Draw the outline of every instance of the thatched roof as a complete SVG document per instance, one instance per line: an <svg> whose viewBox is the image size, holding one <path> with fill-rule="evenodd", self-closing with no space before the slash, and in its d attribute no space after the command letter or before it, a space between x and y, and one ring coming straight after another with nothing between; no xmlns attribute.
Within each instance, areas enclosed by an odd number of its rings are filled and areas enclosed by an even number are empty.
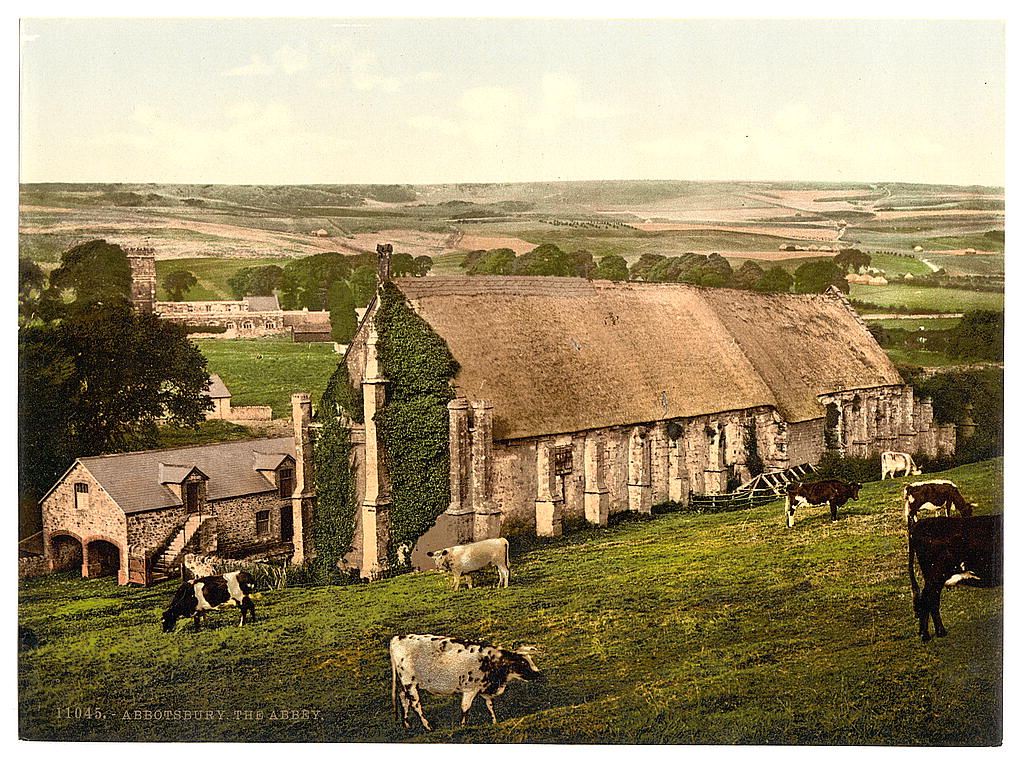
<svg viewBox="0 0 1024 767"><path fill-rule="evenodd" d="M509 439L771 406L791 423L823 416L818 394L902 383L897 371L845 302L834 296L766 294L674 284L592 281L572 277L478 277L400 278L394 281L413 307L448 344L461 369L455 381L459 394L474 399L489 399L494 406L496 439Z"/></svg>

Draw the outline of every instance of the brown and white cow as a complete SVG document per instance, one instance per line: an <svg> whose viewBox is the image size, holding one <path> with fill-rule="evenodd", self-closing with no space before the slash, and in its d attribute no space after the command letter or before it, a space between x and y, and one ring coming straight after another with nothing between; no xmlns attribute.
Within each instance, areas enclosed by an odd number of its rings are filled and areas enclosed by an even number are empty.
<svg viewBox="0 0 1024 767"><path fill-rule="evenodd" d="M494 565L498 570L498 587L508 587L510 571L509 564L509 544L506 538L494 538L450 547L434 552L428 552L427 556L433 559L438 569L452 571L455 591L459 589L462 575ZM469 587L472 588L472 576L469 575Z"/></svg>
<svg viewBox="0 0 1024 767"><path fill-rule="evenodd" d="M937 479L928 481L913 483L904 487L903 495L905 500L904 507L904 514L908 527L914 525L917 521L918 512L922 510L933 510L943 509L947 518L951 507L955 508L961 517L970 517L973 511L973 506L965 500L958 487L951 481L944 479Z"/></svg>
<svg viewBox="0 0 1024 767"><path fill-rule="evenodd" d="M849 483L833 479L819 481L792 483L787 488L786 508L787 518L787 526L792 527L795 522L795 507L829 504L832 521L836 521L838 517L838 508L842 507L848 500L857 500L859 491L862 486L858 483Z"/></svg>
<svg viewBox="0 0 1024 767"><path fill-rule="evenodd" d="M408 729L410 706L417 714L426 730L432 729L421 708L420 690L443 695L462 693L460 724L465 725L471 705L478 694L484 698L493 723L497 723L492 700L503 693L509 681L513 679L528 681L539 679L542 675L525 648L509 650L483 642L464 641L445 636L409 634L391 637L389 647L392 675L392 703L397 719L399 699L401 701L403 725Z"/></svg>
<svg viewBox="0 0 1024 767"><path fill-rule="evenodd" d="M240 626L245 625L247 612L251 617L252 622L256 620L255 607L251 595L255 588L255 582L249 574L241 571L233 572L193 579L182 584L175 593L170 606L162 615L162 628L165 633L173 630L179 618L193 618L195 627L199 628L200 618L204 618L207 612L225 607L239 606L241 610Z"/></svg>
<svg viewBox="0 0 1024 767"><path fill-rule="evenodd" d="M1002 581L1002 515L960 518L938 517L923 519L910 530L908 546L908 566L912 592L914 613L919 622L919 633L923 641L929 641L928 621L930 617L934 625L936 637L948 635L940 616L940 601L943 587L951 588L958 585L965 585L986 588L1000 585ZM920 590L915 576L914 565L915 555L924 579L924 587Z"/></svg>
<svg viewBox="0 0 1024 767"><path fill-rule="evenodd" d="M889 451L881 452L881 479L894 478L898 473L902 473L902 476L921 475L921 469L917 467L911 455L907 453Z"/></svg>

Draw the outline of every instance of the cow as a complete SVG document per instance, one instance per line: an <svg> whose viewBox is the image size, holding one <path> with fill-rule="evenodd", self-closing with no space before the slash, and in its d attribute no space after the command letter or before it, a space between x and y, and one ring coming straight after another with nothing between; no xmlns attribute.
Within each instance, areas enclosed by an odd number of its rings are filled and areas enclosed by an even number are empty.
<svg viewBox="0 0 1024 767"><path fill-rule="evenodd" d="M235 571L228 573L198 578L183 583L176 592L169 608L162 613L162 628L165 633L173 630L179 618L193 618L195 627L199 628L200 620L209 611L224 607L239 606L241 610L240 626L245 625L247 612L252 621L256 620L255 606L250 595L254 592L255 582L247 572Z"/></svg>
<svg viewBox="0 0 1024 767"><path fill-rule="evenodd" d="M938 517L923 519L910 530L908 546L908 566L915 615L919 622L919 631L922 641L930 640L928 621L931 617L937 638L948 635L940 616L940 601L943 587L951 588L960 584L985 588L1002 585L1002 515L961 518ZM924 579L924 587L920 590L914 572L915 555Z"/></svg>
<svg viewBox="0 0 1024 767"><path fill-rule="evenodd" d="M965 500L958 487L946 478L922 482L912 483L904 487L903 495L905 500L904 507L904 516L909 529L917 522L917 518L919 510L944 509L945 516L949 516L950 507L954 507L961 517L969 517L973 512L973 506Z"/></svg>
<svg viewBox="0 0 1024 767"><path fill-rule="evenodd" d="M833 479L814 482L791 483L787 488L786 508L788 528L794 526L795 520L795 508L802 506L814 506L828 503L830 508L832 521L836 521L838 517L838 509L844 505L848 500L857 500L859 491L862 486L858 483L850 483Z"/></svg>
<svg viewBox="0 0 1024 767"><path fill-rule="evenodd" d="M462 575L493 565L498 569L498 587L509 587L509 544L506 538L494 538L450 547L434 552L428 552L427 556L433 559L438 570L450 570L453 574L454 590L459 590ZM472 588L472 576L469 575L469 588Z"/></svg>
<svg viewBox="0 0 1024 767"><path fill-rule="evenodd" d="M484 698L493 723L498 723L492 700L503 693L509 681L515 679L530 681L540 679L542 674L528 653L534 648L521 647L517 650L509 650L483 642L458 640L450 637L426 634L411 634L391 637L389 648L392 676L392 701L396 720L398 716L398 705L401 700L403 725L409 729L409 707L416 712L426 730L433 729L422 711L419 690L444 695L462 693L460 725L465 725L472 703L478 694Z"/></svg>
<svg viewBox="0 0 1024 767"><path fill-rule="evenodd" d="M895 478L897 472L902 472L902 476L921 475L921 470L916 465L911 455L906 453L886 451L881 453L881 477L883 480L887 478Z"/></svg>

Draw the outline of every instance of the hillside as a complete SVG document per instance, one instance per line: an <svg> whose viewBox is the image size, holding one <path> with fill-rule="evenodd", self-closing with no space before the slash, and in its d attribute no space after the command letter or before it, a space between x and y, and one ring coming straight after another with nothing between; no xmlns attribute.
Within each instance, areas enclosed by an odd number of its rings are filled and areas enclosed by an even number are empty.
<svg viewBox="0 0 1024 767"><path fill-rule="evenodd" d="M954 590L943 596L943 614L950 636L922 644L911 611L899 479L868 484L835 524L821 508L798 513L796 528L786 529L781 501L755 510L700 517L672 511L647 520L621 519L608 528L580 530L551 541L513 540L512 587L502 591L485 586L452 594L447 577L434 573L410 574L363 586L295 588L265 593L257 603L258 623L238 629L236 611L214 615L209 629L162 634L158 620L175 584L136 590L62 574L21 582L19 618L45 641L41 648L20 653L21 738L72 740L168 740L663 743L994 744L1000 742L1002 591ZM425 696L425 710L438 729L405 731L392 720L386 641L400 632L435 632L511 645L518 640L541 646L534 659L548 677L543 683L513 683L495 705L500 724L492 726L478 700L466 728L458 728L456 699ZM1002 512L1002 461L993 459L942 474L957 482L982 514ZM164 720L151 712L214 710L214 721Z"/></svg>

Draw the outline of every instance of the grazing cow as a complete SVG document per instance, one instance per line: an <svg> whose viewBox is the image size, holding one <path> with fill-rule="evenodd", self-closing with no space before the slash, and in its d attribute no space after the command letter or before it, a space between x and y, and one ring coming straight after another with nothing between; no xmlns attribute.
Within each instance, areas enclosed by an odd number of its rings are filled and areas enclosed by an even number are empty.
<svg viewBox="0 0 1024 767"><path fill-rule="evenodd" d="M857 483L848 483L838 480L832 479L814 482L791 483L787 488L786 510L787 516L787 526L792 527L795 521L795 508L802 506L814 506L829 503L832 521L836 521L838 517L838 509L849 500L857 500L859 491L862 486Z"/></svg>
<svg viewBox="0 0 1024 767"><path fill-rule="evenodd" d="M508 650L482 642L464 641L442 636L412 634L391 637L389 647L392 675L392 700L396 718L398 714L398 701L401 700L403 725L408 729L410 705L414 709L426 730L432 729L422 710L419 693L421 689L436 694L448 695L461 692L461 725L465 725L470 707L478 694L484 698L493 723L497 723L492 700L502 694L511 679L530 681L541 678L541 673L524 647L517 650Z"/></svg>
<svg viewBox="0 0 1024 767"><path fill-rule="evenodd" d="M908 565L915 614L919 621L919 633L923 641L929 641L928 621L931 616L937 638L948 635L941 621L939 609L943 586L950 588L960 584L978 587L995 587L1002 583L1002 515L961 518L936 517L922 520L912 528L909 536ZM914 570L915 554L924 579L924 589L919 589Z"/></svg>
<svg viewBox="0 0 1024 767"><path fill-rule="evenodd" d="M498 587L507 587L509 583L509 568L508 541L504 537L479 541L472 543L454 546L434 552L428 552L427 556L433 559L438 569L452 571L455 591L459 589L462 575L493 565L498 569ZM472 588L472 576L469 575L469 587Z"/></svg>
<svg viewBox="0 0 1024 767"><path fill-rule="evenodd" d="M904 508L905 519L909 527L915 525L919 510L942 509L948 518L951 505L963 517L970 517L973 511L973 506L964 499L957 486L949 480L940 479L914 483L905 486L903 493L905 501Z"/></svg>
<svg viewBox="0 0 1024 767"><path fill-rule="evenodd" d="M881 453L881 468L882 470L881 477L884 481L887 477L894 478L898 472L902 472L902 476L921 475L921 470L916 465L911 455L906 453L886 451Z"/></svg>
<svg viewBox="0 0 1024 767"><path fill-rule="evenodd" d="M255 607L250 595L256 587L253 578L247 573L239 571L204 577L191 580L181 585L173 597L170 607L163 612L162 621L163 631L168 632L173 630L179 618L193 618L195 627L199 628L200 618L205 616L208 611L226 607L239 606L241 610L240 626L245 625L247 612L251 617L252 622L256 620Z"/></svg>

